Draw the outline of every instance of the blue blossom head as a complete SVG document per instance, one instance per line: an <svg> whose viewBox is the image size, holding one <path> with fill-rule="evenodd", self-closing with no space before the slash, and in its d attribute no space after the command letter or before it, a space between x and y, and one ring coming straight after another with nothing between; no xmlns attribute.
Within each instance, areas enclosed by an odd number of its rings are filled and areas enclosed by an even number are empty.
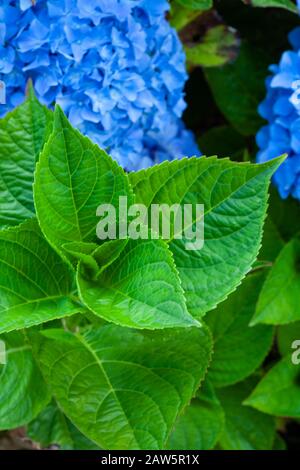
<svg viewBox="0 0 300 470"><path fill-rule="evenodd" d="M200 154L192 133L186 130L181 118L185 105L183 89L186 81L185 58L181 43L165 18L168 2L163 0L0 0L0 80L5 81L7 92L7 105L0 107L1 116L23 101L27 82L31 77L38 99L51 108L56 101L62 107L73 125L112 155L127 170L136 170L164 160Z"/></svg>
<svg viewBox="0 0 300 470"><path fill-rule="evenodd" d="M274 181L282 198L286 198L290 195L300 200L300 28L297 28L290 33L289 38L292 49L283 53L279 64L270 66L271 75L266 79L267 94L266 99L259 105L259 112L262 117L268 121L267 125L260 129L256 137L257 143L260 150L257 157L259 162L264 162L284 153L288 153L288 157L274 175Z"/></svg>

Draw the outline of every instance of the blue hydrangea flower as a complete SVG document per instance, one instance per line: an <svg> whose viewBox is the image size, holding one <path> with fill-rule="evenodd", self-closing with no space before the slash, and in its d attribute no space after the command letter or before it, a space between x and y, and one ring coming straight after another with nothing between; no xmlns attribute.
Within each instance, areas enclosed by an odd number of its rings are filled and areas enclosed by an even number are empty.
<svg viewBox="0 0 300 470"><path fill-rule="evenodd" d="M284 52L279 63L270 67L271 75L266 79L267 95L265 99L259 107L259 112L262 117L268 121L268 125L264 126L258 133L256 138L259 149L257 158L260 163L271 159L284 153L288 153L288 157L275 174L274 181L282 198L286 198L290 195L300 200L300 28L297 28L289 34L289 40L293 49L288 51Z"/></svg>
<svg viewBox="0 0 300 470"><path fill-rule="evenodd" d="M73 125L110 153L127 170L136 170L164 160L199 154L193 134L186 129L181 119L185 105L183 89L187 77L185 69L185 56L177 35L165 18L169 3L165 0L0 0L0 79L6 83L7 95L7 105L0 107L1 116L23 101L27 81L31 77L38 99L50 108L56 102L61 105Z"/></svg>

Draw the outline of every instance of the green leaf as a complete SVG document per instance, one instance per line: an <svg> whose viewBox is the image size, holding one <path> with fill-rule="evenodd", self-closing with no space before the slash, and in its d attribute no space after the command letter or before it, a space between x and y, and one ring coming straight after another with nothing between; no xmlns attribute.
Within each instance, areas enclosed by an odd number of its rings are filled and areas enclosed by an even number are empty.
<svg viewBox="0 0 300 470"><path fill-rule="evenodd" d="M61 450L99 450L98 446L84 436L70 421L57 406L55 402L51 402L47 407L43 409L39 415L27 426L27 433L28 437L37 442L43 447L48 447L52 445L58 445Z"/></svg>
<svg viewBox="0 0 300 470"><path fill-rule="evenodd" d="M230 29L224 25L218 25L209 29L201 38L201 42L194 44L185 47L187 62L193 65L197 65L207 67L221 66L232 60L237 55L238 43L235 33Z"/></svg>
<svg viewBox="0 0 300 470"><path fill-rule="evenodd" d="M294 13L298 13L298 11L297 7L293 1L291 0L243 0L244 2L245 3L250 4L255 7L268 7L281 8L285 9Z"/></svg>
<svg viewBox="0 0 300 470"><path fill-rule="evenodd" d="M48 244L42 234L35 219L14 228L0 231L0 329L0 333L28 327L76 313L81 311L81 306L70 298L73 287L73 278L67 265L61 262L60 258Z"/></svg>
<svg viewBox="0 0 300 470"><path fill-rule="evenodd" d="M34 216L34 207L32 189L34 171L40 152L52 129L52 113L39 103L34 94L32 87L30 87L28 97L24 103L6 116L5 118L0 120L0 226L14 226L25 220Z"/></svg>
<svg viewBox="0 0 300 470"><path fill-rule="evenodd" d="M243 405L243 401L250 392L253 387L253 380L250 379L237 385L218 390L218 396L225 413L225 424L224 431L220 439L220 445L223 450L268 450L272 449L275 436L275 424L272 418L248 407Z"/></svg>
<svg viewBox="0 0 300 470"><path fill-rule="evenodd" d="M125 172L107 154L71 126L59 107L56 107L54 118L54 130L45 146L36 170L34 188L34 198L39 221L43 232L51 244L61 250L62 245L71 242L97 242L96 226L99 219L96 215L96 210L100 204L111 204L118 209L119 203L119 196L128 196L128 206L132 201L133 197Z"/></svg>
<svg viewBox="0 0 300 470"><path fill-rule="evenodd" d="M220 304L216 310L209 312L206 318L206 322L213 334L214 340L214 353L212 363L209 370L209 378L215 386L220 387L231 385L244 379L260 366L271 348L273 337L273 328L265 325L260 325L250 328L249 322L254 312L259 293L265 277L262 273L254 273L247 276L240 287L224 302Z"/></svg>
<svg viewBox="0 0 300 470"><path fill-rule="evenodd" d="M244 42L241 47L240 54L235 62L221 67L207 68L205 72L209 84L216 102L221 111L233 126L243 135L254 135L263 123L257 112L257 107L265 95L265 78L267 75L267 68L269 64L269 58L265 56L264 51L260 50L248 43Z"/></svg>
<svg viewBox="0 0 300 470"><path fill-rule="evenodd" d="M245 401L246 404L255 408L263 412L278 416L296 418L300 418L300 375L299 366L293 364L290 355L276 364L263 378L251 394Z"/></svg>
<svg viewBox="0 0 300 470"><path fill-rule="evenodd" d="M172 327L199 326L199 324L187 311L184 295L176 269L171 255L166 244L161 240L129 240L120 257L106 269L101 272L96 281L85 277L86 271L80 262L77 279L79 294L83 302L92 312L108 321L124 326L150 329Z"/></svg>
<svg viewBox="0 0 300 470"><path fill-rule="evenodd" d="M213 0L176 0L177 3L188 9L197 10L206 10L212 8L213 4Z"/></svg>
<svg viewBox="0 0 300 470"><path fill-rule="evenodd" d="M13 429L25 425L37 416L50 400L50 395L42 376L34 360L31 350L30 345L26 342L23 334L19 332L16 332L1 336L1 341L5 341L6 351L6 364L0 366L0 400L1 404L0 411L0 430Z"/></svg>
<svg viewBox="0 0 300 470"><path fill-rule="evenodd" d="M282 356L284 356L288 354L292 354L293 352L292 346L295 341L300 340L300 321L280 326L277 330L277 339L279 351Z"/></svg>
<svg viewBox="0 0 300 470"><path fill-rule="evenodd" d="M219 401L215 394L213 387L206 380L203 386L191 403L185 410L183 415L179 417L175 425L175 428L171 434L168 446L168 449L181 450L208 450L214 447L222 431L224 423L224 414Z"/></svg>
<svg viewBox="0 0 300 470"><path fill-rule="evenodd" d="M256 311L251 324L263 323L276 325L277 324L284 324L300 320L299 300L300 296L300 238L297 237L290 241L283 249L280 253L268 275L258 300Z"/></svg>
<svg viewBox="0 0 300 470"><path fill-rule="evenodd" d="M188 311L196 318L203 316L205 312L213 308L237 287L254 262L260 246L267 203L267 193L270 177L283 159L273 160L267 164L259 165L232 162L226 159L209 158L201 157L169 162L129 175L138 201L148 206L153 203L181 204L190 203L204 204L204 247L199 250L189 251L185 250L185 239L171 239L169 245L173 253L176 266L180 276L187 301Z"/></svg>
<svg viewBox="0 0 300 470"><path fill-rule="evenodd" d="M140 332L111 325L107 325L99 329L92 330L83 334L72 335L61 330L44 331L45 338L37 352L44 376L61 408L81 432L103 448L128 450L137 449L159 449L163 448L177 416L190 401L204 376L209 363L212 345L209 333L205 328L184 329L151 333Z"/></svg>

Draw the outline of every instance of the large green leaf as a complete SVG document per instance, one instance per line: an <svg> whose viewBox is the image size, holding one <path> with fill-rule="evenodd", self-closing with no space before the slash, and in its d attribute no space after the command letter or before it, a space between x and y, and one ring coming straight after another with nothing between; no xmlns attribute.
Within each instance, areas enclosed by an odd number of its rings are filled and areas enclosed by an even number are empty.
<svg viewBox="0 0 300 470"><path fill-rule="evenodd" d="M280 253L271 269L260 294L257 305L255 314L251 323L253 325L259 323L274 324L284 324L300 320L299 300L300 296L300 238L297 237L290 241L283 249Z"/></svg>
<svg viewBox="0 0 300 470"><path fill-rule="evenodd" d="M288 355L274 366L263 378L251 394L245 401L246 404L255 408L265 413L268 413L276 416L300 418L300 376L299 365L293 364L291 355Z"/></svg>
<svg viewBox="0 0 300 470"><path fill-rule="evenodd" d="M297 7L293 1L291 0L243 0L244 2L245 3L250 4L255 7L267 7L282 8L295 13L299 13Z"/></svg>
<svg viewBox="0 0 300 470"><path fill-rule="evenodd" d="M243 401L250 392L255 382L251 379L233 386L218 390L218 396L225 413L225 427L220 439L220 445L223 450L269 450L273 448L273 444L275 437L275 425L274 420L270 417L248 407L243 405Z"/></svg>
<svg viewBox="0 0 300 470"><path fill-rule="evenodd" d="M27 427L27 435L33 440L39 443L43 447L48 447L52 445L58 445L63 450L96 450L100 448L91 441L86 438L70 421L57 406L55 402L51 402L41 412Z"/></svg>
<svg viewBox="0 0 300 470"><path fill-rule="evenodd" d="M206 380L203 386L191 403L185 410L183 415L179 417L175 425L175 428L171 434L168 446L169 449L180 450L208 450L214 447L222 431L224 423L224 414L219 401L215 394L213 387Z"/></svg>
<svg viewBox="0 0 300 470"><path fill-rule="evenodd" d="M85 266L80 262L77 279L79 294L83 302L93 312L106 320L124 326L150 329L172 327L199 326L198 322L187 311L184 295L176 269L171 255L166 244L161 240L130 240L119 258L100 274L95 281L85 277Z"/></svg>
<svg viewBox="0 0 300 470"><path fill-rule="evenodd" d="M163 448L177 416L193 397L208 367L212 347L209 332L204 328L182 329L169 331L145 333L110 325L77 335L57 330L47 330L42 333L46 337L36 352L45 378L62 410L84 434L103 448L128 450L137 449L159 449Z"/></svg>
<svg viewBox="0 0 300 470"><path fill-rule="evenodd" d="M259 293L265 277L262 273L254 273L247 276L240 287L224 302L220 304L216 310L209 312L206 318L206 322L213 334L214 340L214 353L212 363L209 370L209 377L215 386L222 387L233 384L244 379L254 371L262 362L271 348L273 336L273 328L265 325L259 325L255 327L249 327L249 322L254 312Z"/></svg>
<svg viewBox="0 0 300 470"><path fill-rule="evenodd" d="M239 56L235 62L221 67L207 68L205 73L209 84L216 102L221 111L233 126L243 135L254 135L261 126L263 122L257 112L257 107L262 100L265 94L265 86L264 82L267 74L267 68L269 64L269 59L264 52L246 42L242 44Z"/></svg>
<svg viewBox="0 0 300 470"><path fill-rule="evenodd" d="M6 346L6 364L0 366L0 430L13 429L26 424L37 416L50 400L50 394L37 365L34 360L30 346L26 341L23 334L19 332L15 332L1 336L1 341L4 341Z"/></svg>
<svg viewBox="0 0 300 470"><path fill-rule="evenodd" d="M34 207L32 189L34 171L37 160L45 142L52 130L52 113L40 104L35 97L32 89L30 86L28 99L23 104L7 115L4 119L0 120L0 226L7 226L16 225L28 218L34 216Z"/></svg>
<svg viewBox="0 0 300 470"><path fill-rule="evenodd" d="M117 209L119 205L119 196L128 196L128 206L132 201L133 197L127 177L122 169L103 151L71 126L59 107L56 107L54 118L54 130L45 146L36 170L34 189L34 198L39 221L43 232L51 244L60 249L63 244L73 242L97 242L96 227L99 219L96 215L96 210L100 204L111 204Z"/></svg>
<svg viewBox="0 0 300 470"><path fill-rule="evenodd" d="M78 302L72 300L71 295L73 288L73 278L67 265L63 263L57 254L49 245L44 238L35 219L22 223L20 226L0 231L0 333L25 328L81 311L81 307Z"/></svg>
<svg viewBox="0 0 300 470"><path fill-rule="evenodd" d="M284 440L281 436L281 435L277 433L274 440L273 449L271 450L281 450L279 451L287 450L287 448L286 444Z"/></svg>
<svg viewBox="0 0 300 470"><path fill-rule="evenodd" d="M262 165L255 165L248 163L237 163L222 159L201 157L169 162L129 175L136 195L137 202L142 202L148 206L152 203L183 204L204 204L205 217L204 246L201 250L189 251L185 249L185 239L171 239L169 245L174 257L176 266L180 276L185 293L189 312L196 317L200 317L227 297L239 284L254 262L260 246L268 196L267 192L271 176L282 160L277 159Z"/></svg>

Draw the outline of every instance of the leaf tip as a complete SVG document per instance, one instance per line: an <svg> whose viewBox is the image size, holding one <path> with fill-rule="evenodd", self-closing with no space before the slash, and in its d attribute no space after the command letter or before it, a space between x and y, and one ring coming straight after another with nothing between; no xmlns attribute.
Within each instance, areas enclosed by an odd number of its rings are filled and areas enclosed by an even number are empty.
<svg viewBox="0 0 300 470"><path fill-rule="evenodd" d="M26 88L26 95L29 99L36 100L37 100L37 98L34 90L33 83L32 79L31 78L27 81Z"/></svg>
<svg viewBox="0 0 300 470"><path fill-rule="evenodd" d="M253 407L253 405L252 394L250 395L244 400L243 399L242 405L244 406Z"/></svg>
<svg viewBox="0 0 300 470"><path fill-rule="evenodd" d="M203 324L199 321L192 317L190 317L189 326L192 327L202 328L203 326Z"/></svg>
<svg viewBox="0 0 300 470"><path fill-rule="evenodd" d="M69 126L69 122L61 107L57 104L55 105L54 116L54 129L61 128L62 126L62 124L68 124Z"/></svg>
<svg viewBox="0 0 300 470"><path fill-rule="evenodd" d="M286 153L273 159L268 162L269 163L269 167L273 169L273 173L282 165L287 158L288 156L288 154Z"/></svg>
<svg viewBox="0 0 300 470"><path fill-rule="evenodd" d="M259 322L256 316L256 314L251 320L249 323L249 327L253 327L257 325Z"/></svg>

